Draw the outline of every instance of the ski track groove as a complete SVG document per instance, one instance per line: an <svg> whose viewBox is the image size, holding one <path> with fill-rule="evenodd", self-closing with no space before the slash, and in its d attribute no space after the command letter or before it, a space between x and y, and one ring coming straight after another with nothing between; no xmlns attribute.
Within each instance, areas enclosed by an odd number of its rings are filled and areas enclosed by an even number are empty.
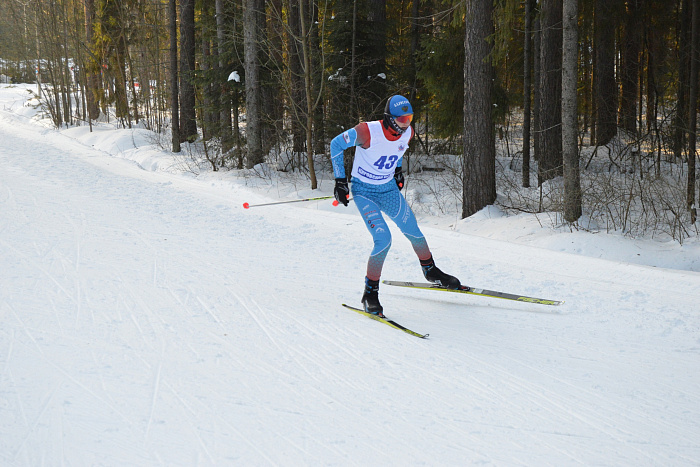
<svg viewBox="0 0 700 467"><path fill-rule="evenodd" d="M0 242L6 247L12 251L18 256L22 258L25 262L42 273L45 277L55 284L58 288L74 305L79 306L79 303L77 303L74 296L67 290L63 286L55 277L54 275L49 272L35 261L31 259L24 253L20 251L0 238ZM48 256L48 252L44 255L44 256ZM40 251L36 252L40 254Z"/></svg>
<svg viewBox="0 0 700 467"><path fill-rule="evenodd" d="M153 386L150 411L144 439L144 448L148 447L151 429L153 422L155 413L160 391L162 367L162 364L165 353L165 348L163 347L153 379Z"/></svg>
<svg viewBox="0 0 700 467"><path fill-rule="evenodd" d="M486 362L463 352L458 352L463 356L495 372L501 373L506 377L502 379L511 387L529 395L528 398L532 405L537 407L557 418L566 413L599 433L603 433L620 444L630 447L651 461L657 460L646 451L639 449L635 444L636 434L625 431L620 427L610 422L610 418L605 409L590 409L588 414L576 412L570 409L571 405L566 403L575 396L570 394L565 398L534 381L527 381L503 368ZM584 391L595 400L601 397L577 386L572 386L578 391ZM516 360L510 359L533 370L537 372L537 369ZM539 372L558 381L564 383L560 378L554 378L545 372ZM639 423L639 420L632 420L624 413L629 422ZM627 435L630 440L624 439L620 435ZM572 433L568 435L578 437L580 436ZM539 417L546 420L550 417ZM579 408L580 404L572 404ZM515 411L520 407L514 406ZM552 407L559 409L555 412ZM642 416L641 421L647 417ZM566 433L555 433L561 435Z"/></svg>
<svg viewBox="0 0 700 467"><path fill-rule="evenodd" d="M273 344L281 351L281 350L277 344L277 340L271 336L266 327L256 319L255 320L254 312L248 308L248 306L243 303L243 299L232 291L232 292L237 299L253 317L258 325L260 326ZM453 428L463 434L466 439L470 439L475 444L479 444L480 440L476 437L467 432L464 428L452 423ZM309 370L307 366L301 364L297 358L292 357L297 364L310 376L314 379L318 380ZM420 434L424 434L420 427L418 427L415 423L411 422L410 424L413 430L420 435ZM476 455L480 455L480 453L463 445L459 447L460 452L466 449ZM312 386L313 389L327 397L330 395L324 393L317 388ZM563 450L562 453L575 460L579 461ZM275 313L265 313L265 317L271 316L275 316ZM351 411L351 410L346 404L341 404L346 410ZM405 445L405 441L398 438L395 440ZM263 311L259 305L255 304L260 311ZM290 312L283 311L286 315L290 316ZM303 355L304 352L298 351L299 355ZM318 365L318 361L311 361L317 365ZM284 310L284 304L279 309ZM329 372L337 377L338 375L332 372ZM297 323L300 320L293 318ZM294 350L290 346L289 351ZM534 434L530 437L535 438ZM444 423L445 419L440 421ZM407 448L411 448L411 446L406 446ZM553 446L551 447L558 450L558 449ZM343 349L348 353L347 349ZM404 417L404 420L408 421Z"/></svg>
<svg viewBox="0 0 700 467"><path fill-rule="evenodd" d="M25 446L30 437L34 432L47 411L51 402L58 390L62 385L62 381L57 382L59 383L53 385L53 388L42 403L39 412L32 423L27 426L27 430L21 442L17 448L13 456L12 455L13 462L17 462L18 458L24 449Z"/></svg>
<svg viewBox="0 0 700 467"><path fill-rule="evenodd" d="M335 348L341 351L355 360L360 363L366 363L366 361L358 357L356 352L349 351L346 345L341 345L338 341L329 338L326 334L312 328L306 324L300 319L293 314L283 305L278 309L290 319L305 329L307 333L323 340L330 344ZM355 333L356 338L360 336L360 333ZM345 330L352 328L345 327Z"/></svg>
<svg viewBox="0 0 700 467"><path fill-rule="evenodd" d="M73 220L67 213L63 213L63 216L73 228L74 232L73 239L74 239L75 257L72 262L62 256L62 255L58 257L63 261L67 261L73 266L75 290L77 304L76 305L76 326L82 313L83 303L82 291L80 278L81 250L81 238L84 237L85 227L86 222L84 213L80 212L82 220L82 226L80 229ZM95 318L91 308L91 314L92 322L95 323ZM65 264L62 264L65 275L67 272L65 266ZM55 253L60 255L58 252Z"/></svg>
<svg viewBox="0 0 700 467"><path fill-rule="evenodd" d="M263 324L262 320L267 318L267 314L263 313L257 314L256 311L251 309L240 295L229 286L225 286L236 300L230 308L235 310L235 304L242 305L246 311L272 344L281 354L285 354L293 360L297 366L305 371L310 377L315 378L311 371L296 358L289 353L292 349L285 351L279 344L269 329L270 326ZM292 387L285 381L297 380L299 378L290 373L281 371L279 368L269 365L266 361L260 360L253 366L260 367L267 367L268 370L279 374L283 377L283 384L291 390L295 391L301 398L304 394L300 393L298 388ZM199 295L193 293L188 291L187 296L194 296L195 299L219 327L226 331L227 329L224 323L202 299ZM168 287L170 293L180 305L184 309L189 309L172 289ZM228 341L222 338L218 335L210 332L211 336L225 346L229 345ZM302 452L306 452L302 447L293 442L288 437L284 437L288 442L296 447ZM264 311L257 303L253 301L252 305L262 312ZM322 393L326 397L333 400L340 405L340 402L326 394ZM234 360L231 354L227 351L231 361ZM267 459L273 464L275 464L271 459ZM219 277L219 281L223 281L223 278ZM262 318L258 317L262 314ZM240 432L237 433L242 436Z"/></svg>
<svg viewBox="0 0 700 467"><path fill-rule="evenodd" d="M200 429L192 420L197 418L197 413L192 409L188 403L175 389L171 384L164 380L163 385L173 394L185 411L189 412L190 416L187 420L196 436L198 443L212 466L217 464L212 454L201 436Z"/></svg>
<svg viewBox="0 0 700 467"><path fill-rule="evenodd" d="M521 407L516 406L507 398L494 391L494 390L474 377L466 378L460 377L456 379L461 383L457 385L462 389L462 394L468 394L472 392L467 390L470 388L477 393L481 394L485 399L497 397L498 402L506 406L510 406L516 409L521 409ZM510 430L515 430L520 428L512 425L495 425L481 422L477 422L470 420L467 427L459 425L456 419L447 419L444 417L438 417L439 423L450 425L455 432L461 433L461 437L471 440L477 446L483 443L483 441L469 432L472 425L487 426L496 426L500 428L506 428ZM430 374L436 379L448 384L456 382L454 376L448 379L440 373L433 371L431 367L427 368L412 363L411 361L403 363L425 374ZM445 407L449 407L456 404L458 399L452 398L448 400L424 389L420 389L427 397L427 399L432 400L440 399ZM470 448L466 448L477 455L482 456L485 454ZM468 404L460 403L459 406L468 406ZM459 396L462 398L467 396Z"/></svg>
<svg viewBox="0 0 700 467"><path fill-rule="evenodd" d="M478 364L482 369L479 373L490 374L497 372L506 376L500 381L506 381L511 388L518 389L522 392L533 393L532 389L527 384L523 384L521 378L502 367L490 364L462 351L453 349L455 353ZM472 377L468 379L459 377L460 387L471 388L484 396L493 400L494 396L498 397L499 405L511 407L514 413L521 413L524 409L504 396L501 392L497 392L479 380ZM539 391L534 391L536 397L530 396L530 401L542 409L557 417L561 414L552 411L547 405L541 402L542 398ZM431 369L426 369L408 362L406 363L411 366L447 383L454 382L454 378L448 380ZM560 452L575 461L585 465L584 461L548 442L550 448ZM534 436L539 432L527 433L535 441L546 442ZM522 427L511 425L509 429L516 429L522 432L528 432ZM463 427L453 425L455 429L469 436ZM550 418L540 415L536 415L546 422ZM571 414L569 410L561 406L557 406L565 412ZM435 394L427 394L429 398L434 399ZM560 436L566 433L552 433ZM543 390L538 384L538 389ZM445 424L445 419L440 421ZM469 437L475 441L479 440Z"/></svg>
<svg viewBox="0 0 700 467"><path fill-rule="evenodd" d="M692 445L692 439L700 438L700 433L688 435L678 426L667 420L658 419L650 420L645 412L634 406L622 406L620 402L573 384L550 373L535 367L523 361L508 356L508 358L519 364L578 391L582 391L594 401L604 399L609 406L613 406L618 409L625 409L625 412L618 412L626 417L631 426L645 424L652 428L658 429L658 424L662 423L668 428L673 428L681 438L685 438ZM597 338L601 341L600 345L593 345L597 350L597 354L600 358L596 360L590 360L598 363L605 362L615 362L620 356L605 349L606 340ZM668 384L662 379L656 379L653 383L671 391L683 394L690 400L694 400L696 408L698 401L697 395L686 392ZM635 354L642 356L651 354L648 350L636 340L629 343L624 343L626 348L632 348ZM633 366L628 370L636 374L642 381L648 374ZM565 354L569 349L560 347L554 353L563 358L576 358ZM602 419L609 420L609 425L616 425L614 420L605 413L596 414ZM610 365L603 363L604 367L612 369ZM624 433L629 435L633 434L619 430ZM640 401L648 402L647 398ZM637 417L632 419L631 415Z"/></svg>
<svg viewBox="0 0 700 467"><path fill-rule="evenodd" d="M303 398L311 398L315 397L306 392L302 393L301 390L311 391L331 401L339 407L341 407L348 415L358 417L365 423L361 424L366 427L376 424L371 418L356 411L347 404L334 396L323 391L314 385L307 385L302 388L290 385L288 381L299 381L304 382L296 374L292 374L272 365L266 360L257 360L254 367L265 368L269 371L280 374L283 378L279 382L299 396ZM413 446L407 445L403 438L396 436L392 433L385 433L385 435L400 445L404 445L406 449L414 450ZM306 366L301 364L296 358L292 357L297 366L302 369L313 378L314 375L310 372ZM374 443L365 446L380 455L385 453L383 450L374 445ZM211 336L227 346L230 345L227 341L216 335ZM258 325L263 327L263 332L267 335L267 331L262 324L255 320ZM276 345L276 338L269 336L271 342ZM347 456L352 454L345 451L340 451ZM247 311L251 313L245 304L243 304ZM344 382L349 383L346 378Z"/></svg>
<svg viewBox="0 0 700 467"><path fill-rule="evenodd" d="M48 358L41 347L35 339L14 308L10 304L9 308L17 320L20 324L25 335L30 339L41 358L48 364L60 373L67 380L71 382L102 403L120 417L124 421L130 424L129 419L120 412L115 406L105 399L97 394L89 388L79 381L61 366L55 363L52 359Z"/></svg>
<svg viewBox="0 0 700 467"><path fill-rule="evenodd" d="M507 356L505 357L520 365L569 387L570 388L584 393L592 400L604 400L608 406L612 406L618 409L625 410L617 412L626 416L631 425L645 424L658 429L660 424L665 425L666 430L672 428L676 432L676 436L683 438L689 443L694 439L700 438L700 433L687 435L680 427L665 420L656 419L650 420L646 414L639 409L630 406L622 407L620 403L611 399L603 394L596 393L583 387L577 386L567 381L533 366L525 362ZM595 414L602 419L612 419L605 413ZM599 348L598 352L603 355L612 356ZM633 414L637 417L633 420L628 414ZM673 388L664 384L669 390ZM639 374L639 370L634 370ZM658 380L654 383L658 384ZM631 432L626 434L631 435ZM546 391L548 389L542 388Z"/></svg>
<svg viewBox="0 0 700 467"><path fill-rule="evenodd" d="M211 316L214 321L222 330L226 330L226 328L222 322L219 318L213 311L204 301L198 294L196 297L197 300L205 311Z"/></svg>
<svg viewBox="0 0 700 467"><path fill-rule="evenodd" d="M0 374L0 381L4 380L6 376L9 372L11 359L16 337L16 330L13 328L11 328L8 333L7 327L0 332L0 334L10 334L10 338L8 343L6 355L2 370ZM6 301L3 300L4 305L9 308L9 306Z"/></svg>
<svg viewBox="0 0 700 467"><path fill-rule="evenodd" d="M222 417L219 413L213 410L212 414L214 418L218 419L220 423L235 432L239 439L243 441L258 454L261 458L266 460L271 465L280 465L275 462L261 449L246 436L242 432L226 419ZM202 406L202 410L196 413L208 412L209 407L202 402L196 399L193 399L194 402L199 404Z"/></svg>
<svg viewBox="0 0 700 467"><path fill-rule="evenodd" d="M349 351L346 345L342 345L319 331L313 329L304 323L303 321L287 310L286 305L282 305L275 310L285 315L288 319L284 319L273 313L270 315L277 319L283 324L289 323L290 320L305 329L308 334L317 338L321 338L326 342L330 344L336 349L341 351L356 361L363 364L367 363L367 359L362 359L358 357L356 352ZM357 389L362 389L359 385L353 381L349 380L330 370L330 367L322 367L326 372L338 378L345 380L348 385ZM294 351L307 360L311 360L310 363L318 364L318 360L312 360L307 353L293 347L289 347L289 351ZM311 375L316 380L315 376Z"/></svg>

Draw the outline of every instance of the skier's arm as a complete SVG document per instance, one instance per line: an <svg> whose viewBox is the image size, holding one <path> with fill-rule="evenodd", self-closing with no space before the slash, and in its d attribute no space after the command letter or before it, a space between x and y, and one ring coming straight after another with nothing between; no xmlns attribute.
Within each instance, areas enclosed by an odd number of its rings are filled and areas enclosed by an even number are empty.
<svg viewBox="0 0 700 467"><path fill-rule="evenodd" d="M413 136L415 135L415 131L413 127L410 127L411 132L411 136L409 139L409 145L412 140ZM397 169L401 168L402 166L403 156L398 160L397 165Z"/></svg>
<svg viewBox="0 0 700 467"><path fill-rule="evenodd" d="M352 128L338 135L331 141L330 150L331 159L333 166L334 176L336 179L340 178L345 179L346 177L344 163L343 151L348 148L355 145L357 134L356 130Z"/></svg>
<svg viewBox="0 0 700 467"><path fill-rule="evenodd" d="M362 146L366 148L369 144L370 140L369 130L366 123L360 123L355 127L344 132L338 135L331 141L330 150L331 160L333 165L334 175L335 178L346 178L343 155L343 151L353 146Z"/></svg>

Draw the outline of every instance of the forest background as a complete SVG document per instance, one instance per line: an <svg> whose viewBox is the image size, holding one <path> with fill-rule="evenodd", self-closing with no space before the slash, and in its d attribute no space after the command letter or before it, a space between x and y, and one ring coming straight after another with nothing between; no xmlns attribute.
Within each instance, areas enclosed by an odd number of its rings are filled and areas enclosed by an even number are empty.
<svg viewBox="0 0 700 467"><path fill-rule="evenodd" d="M652 235L679 241L698 236L696 146L700 26L700 0L539 0L453 1L327 0L0 0L0 81L36 83L36 96L56 127L115 122L121 127L144 127L162 136L162 144L211 170L240 170L263 175L269 170L300 175L316 190L319 178L333 178L328 157L329 139L358 122L381 118L386 98L398 92L413 103L416 137L403 165L415 181L449 192L456 202L444 204L465 218L496 202L506 211L554 213L561 223L579 229L608 229L631 235ZM346 164L351 165L352 151L346 152Z"/></svg>

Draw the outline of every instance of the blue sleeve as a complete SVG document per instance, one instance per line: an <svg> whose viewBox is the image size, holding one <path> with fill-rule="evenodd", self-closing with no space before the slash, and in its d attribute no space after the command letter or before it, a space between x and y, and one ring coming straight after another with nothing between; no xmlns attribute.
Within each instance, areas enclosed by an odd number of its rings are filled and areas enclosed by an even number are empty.
<svg viewBox="0 0 700 467"><path fill-rule="evenodd" d="M408 142L412 141L412 140L415 135L415 131L413 127L412 126L410 127L411 131L411 137ZM400 159L398 161L396 165L397 169L398 168L402 167L403 155L402 155Z"/></svg>
<svg viewBox="0 0 700 467"><path fill-rule="evenodd" d="M357 138L357 131L353 128L338 135L331 141L330 148L331 161L333 165L334 177L337 178L346 178L344 163L343 151L355 145Z"/></svg>

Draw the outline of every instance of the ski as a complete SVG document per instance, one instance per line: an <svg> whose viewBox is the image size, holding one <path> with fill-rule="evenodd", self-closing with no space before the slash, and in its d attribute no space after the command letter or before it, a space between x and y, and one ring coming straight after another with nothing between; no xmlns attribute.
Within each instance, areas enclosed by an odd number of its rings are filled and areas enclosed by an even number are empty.
<svg viewBox="0 0 700 467"><path fill-rule="evenodd" d="M459 289L448 289L432 283L403 282L401 281L390 281L384 280L383 283L389 285L394 286L450 292L477 295L489 297L537 304L557 306L563 304L563 301L551 300L495 291L465 286Z"/></svg>
<svg viewBox="0 0 700 467"><path fill-rule="evenodd" d="M383 323L389 326L402 331L413 336L421 338L427 338L430 334L420 334L409 329L389 319L379 317L370 313L368 313L361 309L345 304L341 305L345 307L358 313L366 316L372 319Z"/></svg>

